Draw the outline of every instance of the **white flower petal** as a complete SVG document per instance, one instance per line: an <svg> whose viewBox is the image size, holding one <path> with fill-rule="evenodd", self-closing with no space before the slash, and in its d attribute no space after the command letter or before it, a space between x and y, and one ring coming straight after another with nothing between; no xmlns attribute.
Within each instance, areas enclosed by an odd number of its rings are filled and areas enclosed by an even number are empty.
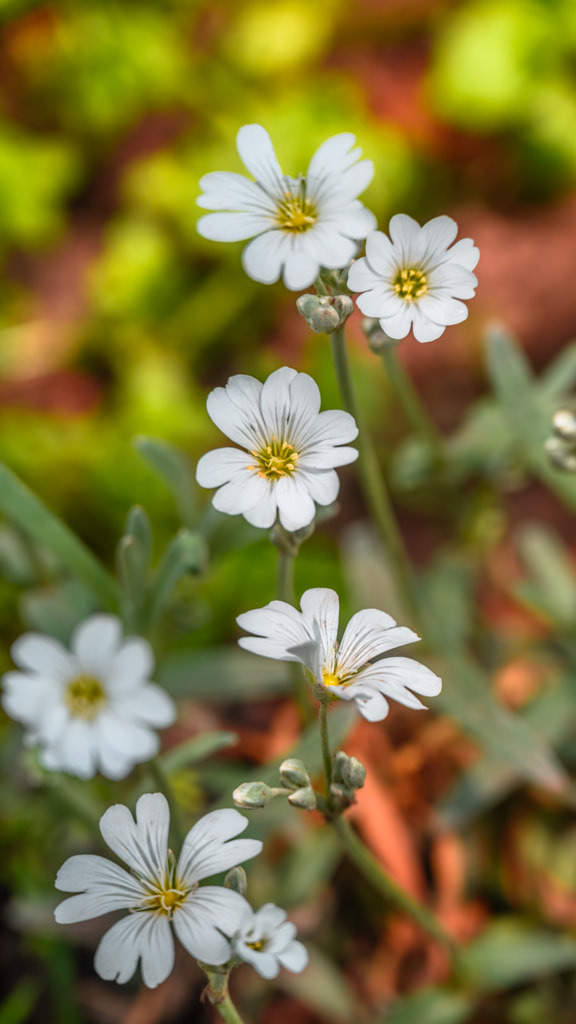
<svg viewBox="0 0 576 1024"><path fill-rule="evenodd" d="M140 637L130 637L122 642L119 651L112 656L106 675L106 681L113 693L133 693L144 683L150 679L154 669L154 658L151 646L148 641Z"/></svg>
<svg viewBox="0 0 576 1024"><path fill-rule="evenodd" d="M41 724L46 708L59 698L61 691L61 685L49 677L12 671L5 674L2 678L4 690L1 700L3 708L12 718L25 724Z"/></svg>
<svg viewBox="0 0 576 1024"><path fill-rule="evenodd" d="M247 509L243 513L246 520L253 526L266 529L271 527L276 520L277 506L275 486L271 481L261 480L261 488L253 504Z"/></svg>
<svg viewBox="0 0 576 1024"><path fill-rule="evenodd" d="M249 472L237 476L229 482L218 489L211 500L217 510L230 515L245 514L267 498L272 485L271 481L261 476L256 472ZM275 517L267 525L271 526Z"/></svg>
<svg viewBox="0 0 576 1024"><path fill-rule="evenodd" d="M97 757L96 753L94 731L92 723L80 718L71 718L63 731L59 741L59 754L65 771L86 780L91 778L95 775L97 768Z"/></svg>
<svg viewBox="0 0 576 1024"><path fill-rule="evenodd" d="M416 692L425 696L436 696L442 691L442 680L426 666L412 659L405 657L387 657L365 669L358 678L369 679L381 679L395 688L404 688L408 687ZM389 695L393 696L391 690Z"/></svg>
<svg viewBox="0 0 576 1024"><path fill-rule="evenodd" d="M212 965L218 965L224 963L232 957L231 944L225 936L234 933L249 906L243 896L233 891L215 886L205 886L195 891L174 917L173 921L175 930L181 943L191 955L203 962Z"/></svg>
<svg viewBox="0 0 576 1024"><path fill-rule="evenodd" d="M351 617L345 630L338 653L338 668L341 673L352 674L356 672L372 659L396 647L418 641L420 637L407 627L399 627L391 616L377 609L364 609Z"/></svg>
<svg viewBox="0 0 576 1024"><path fill-rule="evenodd" d="M261 214L274 217L276 213L276 204L268 195L261 186L242 175L230 172L212 172L200 178L199 185L204 194L197 198L197 205L206 209L217 210L237 211Z"/></svg>
<svg viewBox="0 0 576 1024"><path fill-rule="evenodd" d="M318 277L323 261L316 255L312 232L300 234L289 233L287 237L288 240L283 249L283 281L287 288L294 291L301 291L311 286ZM322 255L328 256L328 251L321 247Z"/></svg>
<svg viewBox="0 0 576 1024"><path fill-rule="evenodd" d="M265 951L259 951L251 948L245 944L239 944L235 947L235 951L243 960L251 965L261 977L267 980L272 980L279 974L280 968L279 960L276 956Z"/></svg>
<svg viewBox="0 0 576 1024"><path fill-rule="evenodd" d="M196 229L201 236L211 241L224 242L231 242L244 241L269 230L273 225L269 216L254 213L234 212L214 212L201 217L196 224Z"/></svg>
<svg viewBox="0 0 576 1024"><path fill-rule="evenodd" d="M105 841L112 851L140 876L155 879L163 874L166 864L170 815L167 800L161 793L143 795L138 801L136 807L136 822L126 806L119 804L109 807L100 820L100 830Z"/></svg>
<svg viewBox="0 0 576 1024"><path fill-rule="evenodd" d="M277 954L280 965L293 973L299 973L305 969L309 961L308 949L299 941L293 940L285 950Z"/></svg>
<svg viewBox="0 0 576 1024"><path fill-rule="evenodd" d="M406 337L410 330L415 313L414 307L410 303L405 303L403 309L393 316L387 316L380 319L380 325L385 333L390 337L396 339L400 339Z"/></svg>
<svg viewBox="0 0 576 1024"><path fill-rule="evenodd" d="M313 588L304 592L301 598L301 608L312 634L319 642L324 663L333 657L338 631L339 609L339 599L337 594L334 590L327 588Z"/></svg>
<svg viewBox="0 0 576 1024"><path fill-rule="evenodd" d="M105 858L93 855L77 855L68 859L61 867L56 877L55 888L67 892L76 892L81 894L64 901L55 910L55 918L58 923L73 923L91 919L116 910L129 908L137 905L144 895L142 885L127 872L119 866Z"/></svg>
<svg viewBox="0 0 576 1024"><path fill-rule="evenodd" d="M220 486L232 479L238 472L246 469L254 460L244 451L231 448L222 448L208 452L201 457L197 465L196 478L200 486L208 488Z"/></svg>
<svg viewBox="0 0 576 1024"><path fill-rule="evenodd" d="M291 477L281 477L276 484L276 497L279 518L282 525L288 532L293 532L310 524L315 516L315 506L302 477L295 474Z"/></svg>
<svg viewBox="0 0 576 1024"><path fill-rule="evenodd" d="M452 218L444 215L432 219L425 224L421 230L421 243L424 247L424 260L435 260L439 254L448 248L455 239L458 231L458 225Z"/></svg>
<svg viewBox="0 0 576 1024"><path fill-rule="evenodd" d="M359 309L363 312L365 316L378 318L391 316L394 317L402 313L404 304L385 282L381 282L381 287L368 291L358 296L357 303Z"/></svg>
<svg viewBox="0 0 576 1024"><path fill-rule="evenodd" d="M309 256L319 265L331 269L335 269L347 266L357 253L357 246L356 242L342 233L338 219L332 223L319 221L311 230L301 237Z"/></svg>
<svg viewBox="0 0 576 1024"><path fill-rule="evenodd" d="M333 223L339 232L349 238L357 240L364 239L369 233L377 228L377 219L374 214L359 201L355 200L343 207L339 201L335 201L323 208L323 218L329 223Z"/></svg>
<svg viewBox="0 0 576 1024"><path fill-rule="evenodd" d="M313 500L318 504L322 506L326 506L332 504L337 498L340 488L340 482L337 473L332 469L322 472L314 471L307 474L303 468L302 473L308 491ZM350 449L343 450L353 452L356 450Z"/></svg>
<svg viewBox="0 0 576 1024"><path fill-rule="evenodd" d="M466 319L468 315L468 309L464 303L456 299L450 298L438 298L431 293L422 297L418 303L418 314L436 324L445 325L452 325L460 323Z"/></svg>
<svg viewBox="0 0 576 1024"><path fill-rule="evenodd" d="M156 684L147 684L142 686L135 691L122 696L114 701L113 706L114 713L126 720L156 728L164 728L172 724L177 716L177 710L173 700L166 691Z"/></svg>
<svg viewBox="0 0 576 1024"><path fill-rule="evenodd" d="M318 445L327 445L332 446L345 444L354 440L358 435L358 428L354 419L349 413L339 410L329 410L320 412L311 428L306 451L307 456L314 457L311 449Z"/></svg>
<svg viewBox="0 0 576 1024"><path fill-rule="evenodd" d="M474 270L480 258L480 251L474 244L473 240L469 238L465 238L456 242L448 251L445 256L446 261L454 264L458 264L470 271Z"/></svg>
<svg viewBox="0 0 576 1024"><path fill-rule="evenodd" d="M101 978L125 983L134 975L139 959L141 963L143 981L147 987L154 988L166 979L172 971L174 963L174 945L168 919L162 916L144 913L138 913L124 918L106 932L97 949L94 962L96 971Z"/></svg>
<svg viewBox="0 0 576 1024"><path fill-rule="evenodd" d="M255 413L254 402L250 403L250 394L259 395L262 385L252 378L238 382L236 376L229 380L226 388L219 387L210 392L207 399L207 410L210 417L218 428L234 442L243 446L250 450L259 446L261 439L259 416L259 410ZM249 381L260 386L257 390Z"/></svg>
<svg viewBox="0 0 576 1024"><path fill-rule="evenodd" d="M321 206L337 197L341 203L354 198L366 188L372 179L374 172L373 163L368 160L357 162L361 154L361 149L352 149L356 137L350 133L342 133L326 140L314 154L310 162L306 176L307 195Z"/></svg>
<svg viewBox="0 0 576 1024"><path fill-rule="evenodd" d="M279 229L275 229L262 234L255 238L245 247L242 253L242 264L247 275L257 282L264 284L272 284L278 280L288 252L290 241L289 235Z"/></svg>
<svg viewBox="0 0 576 1024"><path fill-rule="evenodd" d="M423 343L435 340L443 334L445 330L445 324L439 325L433 322L426 317L415 307L413 317L413 332L416 340Z"/></svg>
<svg viewBox="0 0 576 1024"><path fill-rule="evenodd" d="M194 825L185 838L178 864L178 875L192 884L219 872L226 871L261 852L262 844L259 840L248 839L229 841L245 830L249 820L234 809L220 809L207 814Z"/></svg>
<svg viewBox="0 0 576 1024"><path fill-rule="evenodd" d="M283 176L270 137L264 128L258 124L252 124L241 127L237 135L237 146L240 157L247 169L268 194L275 197L283 194L284 189Z"/></svg>
<svg viewBox="0 0 576 1024"><path fill-rule="evenodd" d="M105 680L112 658L116 653L121 641L122 629L120 621L115 616L99 614L85 619L74 631L71 642L71 649L77 657L83 671L88 674L93 674Z"/></svg>
<svg viewBox="0 0 576 1024"><path fill-rule="evenodd" d="M406 266L421 255L421 228L417 221L405 214L397 214L390 219L389 232L393 242L398 249L399 265Z"/></svg>
<svg viewBox="0 0 576 1024"><path fill-rule="evenodd" d="M437 266L429 273L428 278L431 294L443 297L453 297L461 299L472 298L475 294L475 290L478 285L478 280L475 274L458 264L449 262L445 262Z"/></svg>
<svg viewBox="0 0 576 1024"><path fill-rule="evenodd" d="M18 638L12 646L11 653L13 660L19 668L62 681L69 679L74 673L73 662L69 654L61 644L53 638L35 633L27 633Z"/></svg>
<svg viewBox="0 0 576 1024"><path fill-rule="evenodd" d="M274 601L263 608L253 610L239 615L236 620L240 627L257 635L253 637L241 637L238 642L241 647L254 653L279 660L300 661L301 659L289 650L308 642L311 636L301 613L285 602Z"/></svg>
<svg viewBox="0 0 576 1024"><path fill-rule="evenodd" d="M359 292L381 288L383 281L382 275L373 270L366 258L362 257L354 261L349 269L347 281L348 288L352 291Z"/></svg>
<svg viewBox="0 0 576 1024"><path fill-rule="evenodd" d="M398 252L386 234L380 231L375 231L370 234L366 240L366 257L368 266L379 278L388 280L393 277L399 268L402 251ZM409 244L405 239L405 228L409 228L406 238L417 237L415 230L405 225L403 221L399 223L393 218L395 228L400 228L400 236L405 246ZM407 218L413 225L411 218Z"/></svg>
<svg viewBox="0 0 576 1024"><path fill-rule="evenodd" d="M361 715L368 721L382 721L389 714L389 704L382 694L375 689L364 687L359 683L336 687L325 687L337 696L347 701L354 700Z"/></svg>
<svg viewBox="0 0 576 1024"><path fill-rule="evenodd" d="M283 436L290 413L291 405L291 387L300 375L291 368L284 366L272 372L262 386L260 401L262 415L266 430L279 438Z"/></svg>

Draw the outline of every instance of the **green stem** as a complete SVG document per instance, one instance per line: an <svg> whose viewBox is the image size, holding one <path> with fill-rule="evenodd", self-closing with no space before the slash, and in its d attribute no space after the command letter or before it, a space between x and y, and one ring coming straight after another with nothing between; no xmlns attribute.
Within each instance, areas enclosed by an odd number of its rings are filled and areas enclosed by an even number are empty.
<svg viewBox="0 0 576 1024"><path fill-rule="evenodd" d="M155 783L167 799L170 809L170 816L173 838L179 849L182 846L185 836L180 814L169 779L159 758L155 757L149 762L148 766Z"/></svg>
<svg viewBox="0 0 576 1024"><path fill-rule="evenodd" d="M395 907L404 912L426 932L445 946L453 958L457 956L457 950L450 936L446 933L433 913L428 908L412 897L394 881L383 869L378 861L365 846L348 821L341 817L334 817L331 822L347 854L369 882Z"/></svg>
<svg viewBox="0 0 576 1024"><path fill-rule="evenodd" d="M444 448L443 439L429 415L404 365L398 357L395 346L390 345L383 348L381 352L381 359L396 395L408 421L416 432L425 440L436 460L440 462L444 460Z"/></svg>
<svg viewBox="0 0 576 1024"><path fill-rule="evenodd" d="M330 748L327 717L328 713L328 702L323 701L320 703L319 722L322 754L324 770L326 781L326 789L327 805L329 809L331 805L332 763L332 758Z"/></svg>
<svg viewBox="0 0 576 1024"><path fill-rule="evenodd" d="M290 550L286 547L278 547L277 571L276 590L278 599L286 602L290 604L294 604L294 574L295 552Z"/></svg>
<svg viewBox="0 0 576 1024"><path fill-rule="evenodd" d="M347 356L345 330L341 328L330 335L333 360L337 379L345 408L355 418L359 431L358 443L360 476L366 500L391 561L407 609L417 620L417 608L410 565L399 528L397 524L377 455L365 425L364 418L355 394Z"/></svg>
<svg viewBox="0 0 576 1024"><path fill-rule="evenodd" d="M204 965L202 966L205 971L208 978L207 995L210 1001L226 1024L243 1024L242 1019L235 1007L230 997L228 989L228 979L229 975L228 971L219 972L210 970Z"/></svg>

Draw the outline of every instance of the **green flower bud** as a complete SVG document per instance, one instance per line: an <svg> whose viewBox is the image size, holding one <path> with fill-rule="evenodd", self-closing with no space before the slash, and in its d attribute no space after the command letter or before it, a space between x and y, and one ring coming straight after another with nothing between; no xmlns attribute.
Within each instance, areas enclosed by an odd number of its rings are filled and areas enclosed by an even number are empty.
<svg viewBox="0 0 576 1024"><path fill-rule="evenodd" d="M337 811L342 811L346 809L356 802L355 791L344 786L338 783L332 783L330 787L330 793L333 808Z"/></svg>
<svg viewBox="0 0 576 1024"><path fill-rule="evenodd" d="M239 893L239 894L246 897L247 887L247 878L245 870L240 865L231 869L226 875L224 879L224 886L227 888Z"/></svg>
<svg viewBox="0 0 576 1024"><path fill-rule="evenodd" d="M307 787L300 788L291 793L288 797L288 801L294 806L307 810L312 810L316 808L316 795L311 786L305 786Z"/></svg>
<svg viewBox="0 0 576 1024"><path fill-rule="evenodd" d="M363 332L367 339L369 347L374 353L379 354L385 349L395 347L399 344L399 340L390 338L381 328L378 319L366 317L362 320L361 325Z"/></svg>
<svg viewBox="0 0 576 1024"><path fill-rule="evenodd" d="M292 758L284 761L281 765L279 770L281 779L284 786L291 789L298 789L310 787L310 777L305 765L300 759Z"/></svg>
<svg viewBox="0 0 576 1024"><path fill-rule="evenodd" d="M274 795L271 788L265 782L247 782L240 785L234 790L232 795L234 803L238 806L244 808L261 808L266 806L270 801Z"/></svg>
<svg viewBox="0 0 576 1024"><path fill-rule="evenodd" d="M548 456L553 465L558 469L572 473L576 472L576 452L573 447L565 441L558 437L551 437L545 443L545 449Z"/></svg>
<svg viewBox="0 0 576 1024"><path fill-rule="evenodd" d="M308 294L299 297L296 304L298 310L314 332L319 333L332 333L340 328L352 313L355 307L352 300L348 295L325 296L319 296Z"/></svg>

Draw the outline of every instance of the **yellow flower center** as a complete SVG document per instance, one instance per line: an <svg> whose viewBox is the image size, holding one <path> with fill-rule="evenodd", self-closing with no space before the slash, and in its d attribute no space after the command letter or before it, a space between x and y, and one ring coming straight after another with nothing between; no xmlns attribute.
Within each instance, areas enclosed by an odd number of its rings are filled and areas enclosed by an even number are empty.
<svg viewBox="0 0 576 1024"><path fill-rule="evenodd" d="M322 680L325 686L338 686L343 684L344 680L342 679L334 673L328 671L324 669L322 671Z"/></svg>
<svg viewBox="0 0 576 1024"><path fill-rule="evenodd" d="M266 946L266 940L263 939L259 941L253 942L247 942L246 945L250 948L254 949L256 951L262 951Z"/></svg>
<svg viewBox="0 0 576 1024"><path fill-rule="evenodd" d="M175 910L182 906L185 901L189 891L185 889L171 888L167 888L159 891L145 900L142 905L142 909L172 918Z"/></svg>
<svg viewBox="0 0 576 1024"><path fill-rule="evenodd" d="M423 296L428 290L427 280L426 276L422 271L415 268L399 270L394 281L393 286L394 290L399 297L408 301L413 301Z"/></svg>
<svg viewBox="0 0 576 1024"><path fill-rule="evenodd" d="M287 191L284 198L278 205L277 211L278 223L281 228L287 231L301 233L310 229L317 220L318 215L313 203L305 195L302 189L299 195L295 195Z"/></svg>
<svg viewBox="0 0 576 1024"><path fill-rule="evenodd" d="M107 703L107 697L105 689L100 679L94 676L80 675L69 682L66 687L64 695L65 703L73 716L90 720L98 714Z"/></svg>
<svg viewBox="0 0 576 1024"><path fill-rule="evenodd" d="M259 476L274 480L284 476L291 475L295 470L299 455L291 444L286 441L280 441L273 437L271 443L259 451L251 451L257 463L246 468L257 471Z"/></svg>

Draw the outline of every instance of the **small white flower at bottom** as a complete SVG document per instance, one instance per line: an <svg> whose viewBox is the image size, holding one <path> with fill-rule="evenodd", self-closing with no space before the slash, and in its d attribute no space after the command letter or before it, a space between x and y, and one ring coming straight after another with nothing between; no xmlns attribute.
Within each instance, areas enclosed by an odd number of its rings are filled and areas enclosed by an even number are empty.
<svg viewBox="0 0 576 1024"><path fill-rule="evenodd" d="M208 395L207 410L214 423L241 448L222 448L206 453L198 462L196 479L201 486L218 488L212 500L215 509L231 515L242 514L255 527L270 528L278 517L285 530L295 531L310 524L315 516L315 503L324 506L334 502L339 492L339 480L335 468L353 462L358 456L358 450L344 445L356 438L358 429L352 415L340 410L320 411L321 398L319 388L311 376L283 366L271 374L264 383L248 375L236 375L230 378L225 388L216 388Z"/></svg>
<svg viewBox="0 0 576 1024"><path fill-rule="evenodd" d="M347 284L350 290L363 293L355 301L365 316L378 318L383 331L392 339L403 339L412 328L418 342L428 342L440 337L448 325L458 324L468 317L468 307L460 300L473 298L478 281L473 271L479 259L479 251L470 238L461 239L453 245L458 229L457 223L450 217L440 216L421 226L408 215L398 214L391 218L389 229L391 238L379 231L371 232L366 241L366 257L356 260L350 268Z"/></svg>
<svg viewBox="0 0 576 1024"><path fill-rule="evenodd" d="M2 705L7 713L25 726L24 743L28 746L40 746L40 762L48 770L66 772L84 779L92 778L98 770L110 779L124 778L137 764L154 758L161 744L155 730L172 724L176 717L176 708L170 696L150 680L154 667L153 653L149 643L140 637L123 638L121 621L112 615L96 614L84 620L73 632L70 651L52 637L34 633L23 634L12 647L11 654L20 671L10 671L3 676Z"/></svg>
<svg viewBox="0 0 576 1024"><path fill-rule="evenodd" d="M426 708L411 691L428 696L436 696L442 689L441 679L425 666L408 657L381 657L392 649L420 639L410 628L398 626L391 616L377 609L365 609L352 616L339 644L338 640L339 600L336 592L326 588L312 588L301 596L301 612L284 601L272 601L267 606L241 614L236 621L244 629L257 635L239 638L239 645L255 654L279 660L299 662L309 670L317 686L336 698L355 701L361 714L370 721L381 721L389 712L388 697L410 708Z"/></svg>
<svg viewBox="0 0 576 1024"><path fill-rule="evenodd" d="M296 926L287 920L287 912L269 902L256 911L249 907L246 911L238 929L231 939L232 948L235 955L250 964L264 979L273 979L278 975L281 966L294 973L302 972L308 963L308 953L306 947L296 939Z"/></svg>
<svg viewBox="0 0 576 1024"><path fill-rule="evenodd" d="M233 838L246 829L247 819L234 809L216 810L202 817L187 834L177 863L168 848L169 808L165 796L157 793L143 795L136 804L136 822L126 806L118 804L109 808L100 820L100 830L107 844L127 865L130 872L104 857L83 854L70 857L59 870L55 884L59 890L77 893L59 905L55 911L56 922L67 924L88 920L116 910L129 910L130 914L113 925L101 939L95 958L95 969L102 979L125 983L132 977L140 960L144 984L152 989L165 980L172 971L175 953L171 925L185 949L198 960L209 965L220 965L232 958L232 948L226 935L234 934L241 926L250 908L243 896L222 886L211 885L199 887L199 882L215 874L223 872L260 853L263 844L258 840Z"/></svg>

